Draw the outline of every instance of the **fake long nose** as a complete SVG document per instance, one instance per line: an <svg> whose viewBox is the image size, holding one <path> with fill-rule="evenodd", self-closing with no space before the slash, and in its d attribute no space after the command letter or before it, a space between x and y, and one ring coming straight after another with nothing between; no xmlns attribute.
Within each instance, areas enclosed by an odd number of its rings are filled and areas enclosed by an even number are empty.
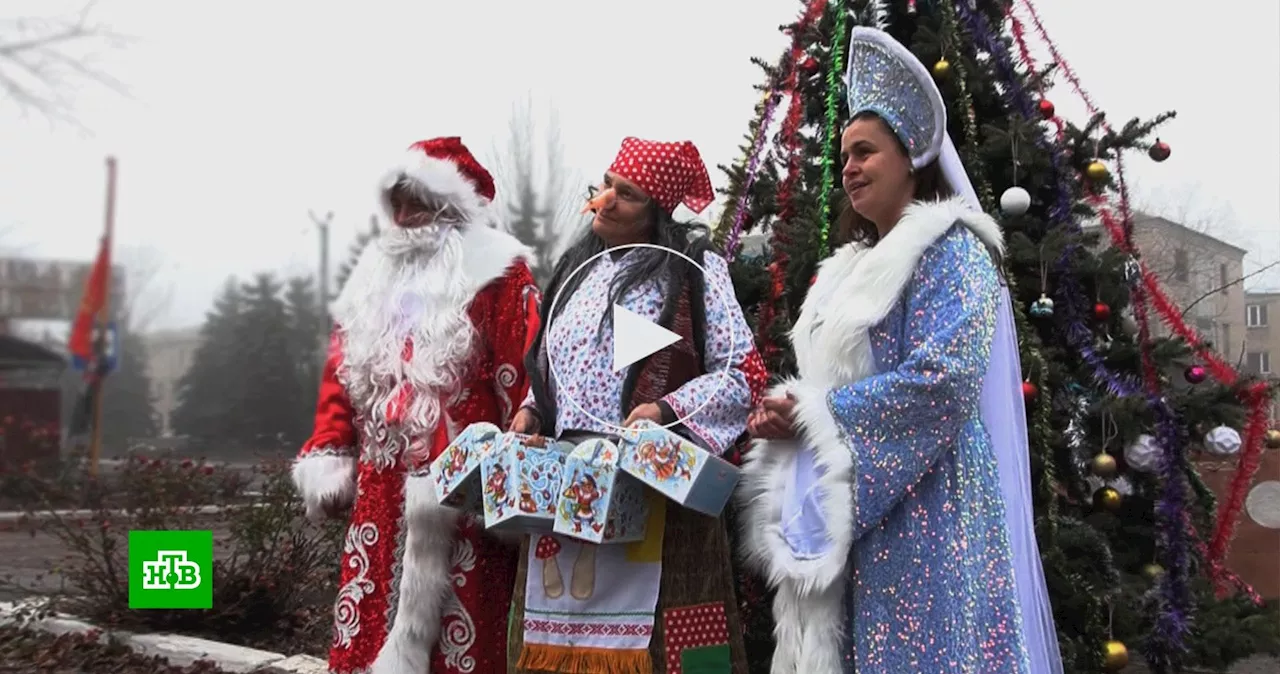
<svg viewBox="0 0 1280 674"><path fill-rule="evenodd" d="M612 188L607 188L588 201L581 212L583 214L596 211L607 208L613 204L616 198L616 191Z"/></svg>

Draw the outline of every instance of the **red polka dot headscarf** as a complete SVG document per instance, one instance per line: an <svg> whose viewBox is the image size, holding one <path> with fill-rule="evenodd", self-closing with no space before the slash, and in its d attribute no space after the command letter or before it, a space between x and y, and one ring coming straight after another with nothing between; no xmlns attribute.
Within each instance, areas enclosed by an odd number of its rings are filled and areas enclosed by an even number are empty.
<svg viewBox="0 0 1280 674"><path fill-rule="evenodd" d="M715 198L707 170L698 150L691 141L663 142L627 137L622 141L622 145L609 171L635 183L649 195L669 214L682 202L695 213L701 213Z"/></svg>

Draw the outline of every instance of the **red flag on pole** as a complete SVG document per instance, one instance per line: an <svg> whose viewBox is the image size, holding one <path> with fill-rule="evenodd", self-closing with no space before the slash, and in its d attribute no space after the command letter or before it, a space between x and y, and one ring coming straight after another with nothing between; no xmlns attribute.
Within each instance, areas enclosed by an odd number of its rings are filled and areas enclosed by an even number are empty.
<svg viewBox="0 0 1280 674"><path fill-rule="evenodd" d="M69 350L72 355L89 361L93 351L93 331L98 322L99 314L105 309L109 290L111 260L110 249L110 237L103 235L99 252L91 272L87 278L80 306L70 334Z"/></svg>
<svg viewBox="0 0 1280 674"><path fill-rule="evenodd" d="M81 303L70 334L68 347L72 357L87 362L92 361L97 347L94 343L94 328L107 318L103 315L108 305L111 280L111 247L114 225L116 177L116 161L114 157L107 157L108 179L105 225L99 252L85 286Z"/></svg>

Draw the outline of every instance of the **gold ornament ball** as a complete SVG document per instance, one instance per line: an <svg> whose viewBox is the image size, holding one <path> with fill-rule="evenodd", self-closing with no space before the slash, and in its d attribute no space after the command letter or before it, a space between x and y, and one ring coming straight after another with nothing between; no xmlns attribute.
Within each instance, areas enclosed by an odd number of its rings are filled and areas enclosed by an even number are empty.
<svg viewBox="0 0 1280 674"><path fill-rule="evenodd" d="M1264 439L1265 446L1270 449L1280 449L1280 429L1274 428L1265 432Z"/></svg>
<svg viewBox="0 0 1280 674"><path fill-rule="evenodd" d="M1105 164L1099 160L1094 160L1086 167L1086 175L1091 181L1098 182L1104 181L1109 177L1109 172Z"/></svg>
<svg viewBox="0 0 1280 674"><path fill-rule="evenodd" d="M944 58L937 60L932 69L932 72L935 77L939 79L944 79L949 76L951 69L951 64Z"/></svg>
<svg viewBox="0 0 1280 674"><path fill-rule="evenodd" d="M1164 572L1163 567L1155 563L1150 563L1143 566L1142 571L1142 575L1148 580L1153 582L1159 579Z"/></svg>
<svg viewBox="0 0 1280 674"><path fill-rule="evenodd" d="M1108 640L1104 646L1104 666L1108 672L1118 672L1127 666L1129 662L1129 656L1126 647L1122 642L1115 640Z"/></svg>
<svg viewBox="0 0 1280 674"><path fill-rule="evenodd" d="M1092 459L1090 467L1094 475L1104 479L1109 479L1114 477L1118 471L1117 463L1114 457L1104 452L1099 454Z"/></svg>
<svg viewBox="0 0 1280 674"><path fill-rule="evenodd" d="M1109 487L1103 487L1094 492L1093 497L1093 503L1095 508L1100 509L1105 509L1114 512L1120 508L1122 501L1122 496L1116 489Z"/></svg>

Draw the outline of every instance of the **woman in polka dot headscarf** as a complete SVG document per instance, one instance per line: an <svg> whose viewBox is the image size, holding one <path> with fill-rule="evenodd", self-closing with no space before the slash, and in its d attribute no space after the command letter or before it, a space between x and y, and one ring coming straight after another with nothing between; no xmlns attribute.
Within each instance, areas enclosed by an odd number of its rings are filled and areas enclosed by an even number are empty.
<svg viewBox="0 0 1280 674"><path fill-rule="evenodd" d="M512 430L571 439L584 433L617 435L618 428L644 418L667 426L715 454L726 454L744 435L748 411L762 394L767 376L731 284L726 260L714 251L704 227L673 218L678 204L700 213L714 198L706 167L692 142L662 142L627 138L587 205L594 214L591 228L563 255L546 289L540 315L546 317L527 358L532 387L512 425ZM730 546L723 522L668 503L649 522L650 537L643 544L585 545L568 538L543 536L527 544L517 582L510 650L511 672L679 672L683 662L707 662L718 671L747 672L734 596ZM613 369L613 308L616 304L681 336L682 340L618 372Z"/></svg>

